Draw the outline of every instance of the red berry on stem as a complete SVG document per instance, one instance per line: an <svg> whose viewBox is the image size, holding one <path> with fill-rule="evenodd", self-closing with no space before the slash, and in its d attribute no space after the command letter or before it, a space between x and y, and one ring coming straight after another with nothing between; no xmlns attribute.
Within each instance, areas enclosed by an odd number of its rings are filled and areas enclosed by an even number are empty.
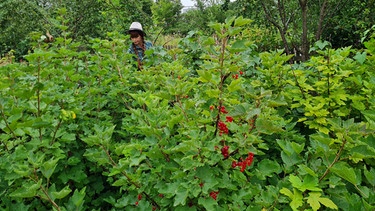
<svg viewBox="0 0 375 211"><path fill-rule="evenodd" d="M226 122L232 122L233 121L233 117L229 116L226 116Z"/></svg>
<svg viewBox="0 0 375 211"><path fill-rule="evenodd" d="M225 123L221 121L218 122L218 127L221 133L223 133L228 134L229 132L229 131Z"/></svg>
<svg viewBox="0 0 375 211"><path fill-rule="evenodd" d="M229 151L228 153L229 148L230 147L226 145L222 147L224 148L221 149L221 152L224 157L224 158L228 158L229 156Z"/></svg>
<svg viewBox="0 0 375 211"><path fill-rule="evenodd" d="M228 113L226 110L225 106L220 106L219 108L220 112L224 114Z"/></svg>
<svg viewBox="0 0 375 211"><path fill-rule="evenodd" d="M215 201L217 198L217 196L219 192L218 191L216 192L212 191L211 193L210 191L210 197L214 199Z"/></svg>

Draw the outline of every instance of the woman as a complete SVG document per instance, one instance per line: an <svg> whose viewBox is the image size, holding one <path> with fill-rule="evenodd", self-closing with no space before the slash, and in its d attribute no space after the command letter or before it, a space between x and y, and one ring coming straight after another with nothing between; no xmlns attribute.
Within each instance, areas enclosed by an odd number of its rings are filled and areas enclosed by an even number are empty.
<svg viewBox="0 0 375 211"><path fill-rule="evenodd" d="M146 50L150 49L152 47L152 43L148 41L145 41L144 37L145 39L146 34L143 30L142 25L138 22L133 22L130 26L128 33L130 34L130 38L132 42L131 46L129 48L128 53L131 53L135 54L137 62L138 62L138 69L142 69L142 64Z"/></svg>

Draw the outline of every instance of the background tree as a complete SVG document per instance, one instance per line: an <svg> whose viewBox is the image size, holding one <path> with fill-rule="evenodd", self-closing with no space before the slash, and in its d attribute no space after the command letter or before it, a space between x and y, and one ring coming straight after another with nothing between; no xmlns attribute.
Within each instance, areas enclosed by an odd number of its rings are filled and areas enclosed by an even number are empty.
<svg viewBox="0 0 375 211"><path fill-rule="evenodd" d="M333 1L329 0L313 1L306 0L292 1L278 0L276 1L252 1L253 5L261 4L266 21L272 24L279 33L283 43L284 49L287 54L294 54L301 57L300 59L304 61L309 58L309 49L310 45L318 40L328 40L332 42L340 42L336 47L354 45L359 47L358 42L360 39L359 35L374 24L374 19L369 14L374 11L374 0L360 1L351 1L345 0ZM338 35L335 41L332 38L333 35ZM337 40L346 40L345 43Z"/></svg>
<svg viewBox="0 0 375 211"><path fill-rule="evenodd" d="M15 55L21 55L27 53L28 34L33 31L45 31L46 27L45 26L49 24L48 13L47 8L43 8L34 1L25 1L5 0L0 3L0 55L5 53L12 49L15 50Z"/></svg>
<svg viewBox="0 0 375 211"><path fill-rule="evenodd" d="M66 27L70 37L79 40L87 40L88 37L93 38L104 38L109 31L116 31L124 33L133 21L138 21L147 26L152 26L152 17L151 6L155 3L151 0L111 0L107 1L101 0L62 0L58 1L42 0L33 1L29 0L24 1L14 0L6 0L0 3L0 39L0 55L4 54L12 49L15 50L16 58L26 54L29 49L29 36L31 32L45 33L48 29L53 36L58 37L61 32L61 24ZM66 10L62 18L58 11L63 8Z"/></svg>
<svg viewBox="0 0 375 211"><path fill-rule="evenodd" d="M333 2L325 0L328 2L326 6L325 13L325 21L323 26L321 30L318 28L316 36L316 40L322 39L331 42L333 47L336 48L343 46L353 46L357 48L363 48L363 44L361 41L364 32L372 27L375 23L375 18L373 14L375 14L375 0L362 0L344 1L340 7Z"/></svg>
<svg viewBox="0 0 375 211"><path fill-rule="evenodd" d="M202 31L207 34L211 34L212 30L208 26L210 22L218 22L223 23L227 17L236 16L241 14L234 10L233 4L228 0L195 0L195 8L189 10L183 13L179 21L179 28L182 36L186 36L189 31Z"/></svg>
<svg viewBox="0 0 375 211"><path fill-rule="evenodd" d="M159 0L155 2L151 8L152 12L152 16L153 22L155 26L160 28L160 31L162 31L167 34L172 33L177 33L179 32L179 28L177 26L178 21L180 18L181 11L183 7L180 1L181 0Z"/></svg>

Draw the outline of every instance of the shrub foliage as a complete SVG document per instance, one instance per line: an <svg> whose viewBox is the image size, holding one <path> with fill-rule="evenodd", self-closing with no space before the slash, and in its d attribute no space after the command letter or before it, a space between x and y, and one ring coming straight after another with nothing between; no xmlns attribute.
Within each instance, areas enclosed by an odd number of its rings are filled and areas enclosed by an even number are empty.
<svg viewBox="0 0 375 211"><path fill-rule="evenodd" d="M178 48L167 51L157 47L146 52L148 58L142 71L137 71L127 50L127 38L115 33L108 33L108 40L92 39L87 51L67 37L57 38L53 44L46 44L34 38L34 51L26 56L27 63L10 63L0 67L0 135L1 139L0 160L0 208L9 210L193 210L317 210L321 209L370 210L375 208L375 138L374 134L375 126L375 74L373 68L375 60L375 39L366 43L366 50L359 51L349 48L331 49L326 41L315 44L316 53L309 61L299 64L289 64L290 57L281 51L259 52L243 28L251 20L232 17L221 24L217 23L210 25L216 36L207 37L192 33L182 40Z"/></svg>

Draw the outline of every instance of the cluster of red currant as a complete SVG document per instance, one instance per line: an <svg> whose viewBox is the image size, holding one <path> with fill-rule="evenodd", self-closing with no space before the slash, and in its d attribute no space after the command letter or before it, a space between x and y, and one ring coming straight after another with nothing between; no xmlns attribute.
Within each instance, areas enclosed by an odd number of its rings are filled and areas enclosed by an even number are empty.
<svg viewBox="0 0 375 211"><path fill-rule="evenodd" d="M226 124L222 121L220 120L218 123L219 135L221 136L223 134L228 134L229 132L229 131ZM223 114L227 114L228 112L225 107L226 106L218 106L218 108L219 112ZM233 117L229 116L226 116L226 122L231 122L233 121ZM215 108L212 104L210 107L210 110L213 110Z"/></svg>
<svg viewBox="0 0 375 211"><path fill-rule="evenodd" d="M142 198L142 194L138 194L137 199L138 199L135 203L136 206L138 206L139 202Z"/></svg>
<svg viewBox="0 0 375 211"><path fill-rule="evenodd" d="M226 145L222 147L221 152L224 157L224 158L228 158L229 156L229 147L230 146Z"/></svg>
<svg viewBox="0 0 375 211"><path fill-rule="evenodd" d="M233 122L233 117L229 116L226 116L226 122Z"/></svg>
<svg viewBox="0 0 375 211"><path fill-rule="evenodd" d="M219 195L219 191L214 192L216 191L211 191L210 193L210 197L214 199L215 201L217 198L218 193Z"/></svg>
<svg viewBox="0 0 375 211"><path fill-rule="evenodd" d="M242 74L243 76L243 72L241 71L239 71L239 74L233 74L232 77L234 79L238 79L240 73L241 76Z"/></svg>
<svg viewBox="0 0 375 211"><path fill-rule="evenodd" d="M218 126L220 133L219 131L219 135L222 135L224 132L224 134L228 134L229 132L229 131L226 124L224 122L220 121L218 122Z"/></svg>
<svg viewBox="0 0 375 211"><path fill-rule="evenodd" d="M243 170L245 170L247 166L251 166L251 165L253 161L254 155L252 152L249 152L247 157L244 161L241 157L240 160L242 160L238 162L234 161L232 163L232 167L235 168L238 166L241 167L240 171L243 172L245 171Z"/></svg>

